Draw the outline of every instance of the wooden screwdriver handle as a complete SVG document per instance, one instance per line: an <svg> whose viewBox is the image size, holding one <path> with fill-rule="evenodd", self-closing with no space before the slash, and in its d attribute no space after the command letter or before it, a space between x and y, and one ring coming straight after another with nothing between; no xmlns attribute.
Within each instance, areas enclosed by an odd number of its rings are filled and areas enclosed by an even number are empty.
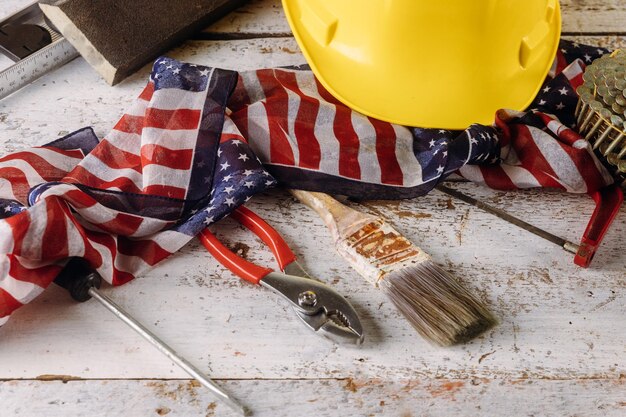
<svg viewBox="0 0 626 417"><path fill-rule="evenodd" d="M327 194L316 192L312 192L293 189L289 191L301 202L317 212L331 232L335 241L345 239L364 226L380 219L365 213L360 212L344 205Z"/></svg>

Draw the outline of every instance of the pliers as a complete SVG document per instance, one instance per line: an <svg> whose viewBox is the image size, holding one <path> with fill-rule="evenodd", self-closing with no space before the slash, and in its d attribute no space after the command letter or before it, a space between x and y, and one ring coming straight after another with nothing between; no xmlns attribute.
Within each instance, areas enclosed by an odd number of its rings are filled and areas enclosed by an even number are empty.
<svg viewBox="0 0 626 417"><path fill-rule="evenodd" d="M219 262L241 278L249 282L266 287L288 300L297 315L307 327L337 343L361 344L363 340L363 330L357 313L347 300L330 287L310 277L297 261L295 255L278 232L256 214L244 206L240 206L229 215L257 235L272 251L282 272L256 265L241 258L226 247L206 228L199 235L199 239L207 249Z"/></svg>

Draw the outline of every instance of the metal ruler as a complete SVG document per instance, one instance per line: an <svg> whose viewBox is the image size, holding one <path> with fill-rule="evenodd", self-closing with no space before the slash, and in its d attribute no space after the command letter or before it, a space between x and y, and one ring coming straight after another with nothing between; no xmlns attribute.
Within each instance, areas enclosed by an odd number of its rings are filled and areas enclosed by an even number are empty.
<svg viewBox="0 0 626 417"><path fill-rule="evenodd" d="M46 73L65 64L79 55L73 46L57 31L47 22L37 2L36 2L0 22L0 54L5 55L15 63L0 72L0 100L32 82ZM32 41L33 36L42 35L36 42Z"/></svg>

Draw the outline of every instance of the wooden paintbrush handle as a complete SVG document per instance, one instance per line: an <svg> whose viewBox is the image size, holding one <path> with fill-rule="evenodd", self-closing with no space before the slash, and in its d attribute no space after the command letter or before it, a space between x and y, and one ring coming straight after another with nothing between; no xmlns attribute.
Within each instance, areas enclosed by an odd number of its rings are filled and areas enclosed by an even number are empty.
<svg viewBox="0 0 626 417"><path fill-rule="evenodd" d="M390 272L426 261L429 257L394 229L381 218L377 217L349 208L326 194L296 190L289 190L295 197L318 213L330 230L335 242L337 251L364 277L374 285L378 285L379 280Z"/></svg>
<svg viewBox="0 0 626 417"><path fill-rule="evenodd" d="M375 217L358 211L344 205L327 194L316 192L312 192L293 189L289 191L300 201L315 211L322 219L331 232L335 240L347 238L355 232L367 224L380 220Z"/></svg>

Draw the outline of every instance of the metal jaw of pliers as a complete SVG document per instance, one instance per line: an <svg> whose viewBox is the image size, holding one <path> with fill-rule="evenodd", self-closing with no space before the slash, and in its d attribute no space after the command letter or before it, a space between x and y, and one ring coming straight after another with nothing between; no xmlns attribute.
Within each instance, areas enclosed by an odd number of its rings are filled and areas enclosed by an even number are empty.
<svg viewBox="0 0 626 417"><path fill-rule="evenodd" d="M230 216L260 237L273 253L282 272L253 264L239 257L227 248L207 229L203 230L199 236L201 242L217 260L241 278L252 283L264 286L288 300L295 312L305 325L317 333L337 343L361 344L364 338L363 331L358 315L349 302L332 288L310 277L297 261L295 255L278 232L252 211L242 206L235 210Z"/></svg>
<svg viewBox="0 0 626 417"><path fill-rule="evenodd" d="M277 293L290 302L291 306L303 323L313 330L337 343L355 344L359 345L364 341L363 330L357 313L347 300L330 287L309 277L297 261L293 261L284 268L284 273L272 271L260 281L261 285Z"/></svg>

